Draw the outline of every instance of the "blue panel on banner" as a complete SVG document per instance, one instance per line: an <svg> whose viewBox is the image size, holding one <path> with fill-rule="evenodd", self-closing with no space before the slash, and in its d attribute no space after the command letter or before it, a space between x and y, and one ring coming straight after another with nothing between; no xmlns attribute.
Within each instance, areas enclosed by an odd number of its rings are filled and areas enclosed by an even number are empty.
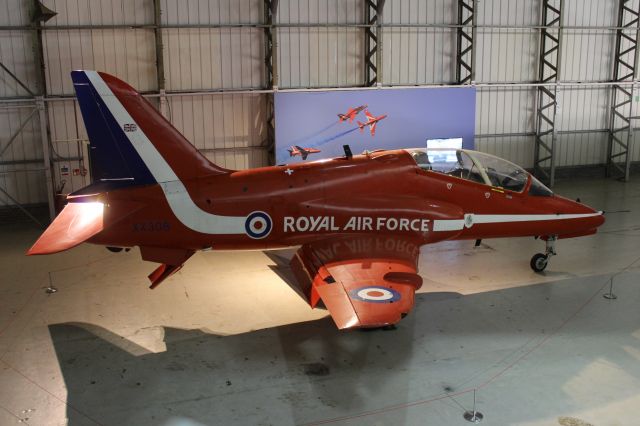
<svg viewBox="0 0 640 426"><path fill-rule="evenodd" d="M343 156L343 145L349 144L354 154L367 150L425 147L427 140L436 139L463 138L463 148L474 149L476 90L472 87L432 88L361 90L314 92L279 92L275 94L276 139L276 160L278 164L303 161L300 149L312 148L321 152L304 153L308 161L317 159Z"/></svg>

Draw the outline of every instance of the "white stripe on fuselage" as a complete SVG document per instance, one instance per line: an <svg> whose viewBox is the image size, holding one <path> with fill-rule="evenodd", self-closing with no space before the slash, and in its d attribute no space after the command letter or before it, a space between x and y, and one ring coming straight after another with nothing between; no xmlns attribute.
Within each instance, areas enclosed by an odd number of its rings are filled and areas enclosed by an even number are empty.
<svg viewBox="0 0 640 426"><path fill-rule="evenodd" d="M121 103L96 71L85 71L85 73L119 125L122 130L124 125L136 123L138 130L123 133L127 137L162 189L169 205L174 214L183 225L195 231L208 234L244 234L246 216L222 216L209 213L199 208L194 202L183 184L168 164Z"/></svg>
<svg viewBox="0 0 640 426"><path fill-rule="evenodd" d="M602 215L602 212L593 212L595 213L577 214L547 214L499 215L465 214L463 219L441 220L434 220L433 231L456 231L461 230L465 227L469 228L474 225L481 224L486 224L528 222L558 220L576 219L593 217Z"/></svg>

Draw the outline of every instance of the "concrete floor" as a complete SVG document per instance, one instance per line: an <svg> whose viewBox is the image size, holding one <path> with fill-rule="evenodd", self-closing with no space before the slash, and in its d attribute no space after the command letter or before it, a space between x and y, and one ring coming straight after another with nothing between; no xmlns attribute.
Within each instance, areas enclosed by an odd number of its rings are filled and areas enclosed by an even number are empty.
<svg viewBox="0 0 640 426"><path fill-rule="evenodd" d="M474 390L486 425L637 425L640 394L640 180L630 184L595 179L557 185L556 191L607 211L630 210L607 215L607 222L596 236L560 241L557 255L544 275L533 274L528 265L531 255L543 249L543 243L529 239L493 240L474 250L471 242L452 242L422 248L421 273L426 280L412 313L393 331L339 332L323 310L312 311L287 285L289 252L198 253L178 275L151 292L145 277L154 267L140 260L139 252L113 254L100 247L85 245L68 252L46 257L26 258L23 254L40 232L29 225L0 227L0 424L71 425L325 424L340 425L466 425L462 412L472 407ZM616 301L602 298L613 275ZM50 295L43 290L50 282L60 291Z"/></svg>

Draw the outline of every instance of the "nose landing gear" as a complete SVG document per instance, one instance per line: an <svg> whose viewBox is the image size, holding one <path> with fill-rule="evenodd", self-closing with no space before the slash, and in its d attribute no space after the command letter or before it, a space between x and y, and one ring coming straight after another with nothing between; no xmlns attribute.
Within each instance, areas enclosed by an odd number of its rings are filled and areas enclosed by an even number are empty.
<svg viewBox="0 0 640 426"><path fill-rule="evenodd" d="M546 240L546 246L545 253L537 253L531 258L530 265L534 272L541 272L545 270L548 264L549 258L554 255L556 255L555 248L555 243L557 239L557 236L548 236Z"/></svg>

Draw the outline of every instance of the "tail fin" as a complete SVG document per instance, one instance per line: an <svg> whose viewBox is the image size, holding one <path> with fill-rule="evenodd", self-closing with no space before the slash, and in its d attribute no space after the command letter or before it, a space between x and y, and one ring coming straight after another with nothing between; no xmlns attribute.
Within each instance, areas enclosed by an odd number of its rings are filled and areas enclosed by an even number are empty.
<svg viewBox="0 0 640 426"><path fill-rule="evenodd" d="M208 160L143 97L134 89L126 83L108 74L94 71L73 71L71 75L90 142L90 157L94 183L98 182L107 183L113 186L141 185L180 180L184 181L204 176L227 173L229 171L215 165Z"/></svg>
<svg viewBox="0 0 640 426"><path fill-rule="evenodd" d="M361 133L363 133L364 128L366 124L359 121L357 121L358 125L359 128Z"/></svg>

